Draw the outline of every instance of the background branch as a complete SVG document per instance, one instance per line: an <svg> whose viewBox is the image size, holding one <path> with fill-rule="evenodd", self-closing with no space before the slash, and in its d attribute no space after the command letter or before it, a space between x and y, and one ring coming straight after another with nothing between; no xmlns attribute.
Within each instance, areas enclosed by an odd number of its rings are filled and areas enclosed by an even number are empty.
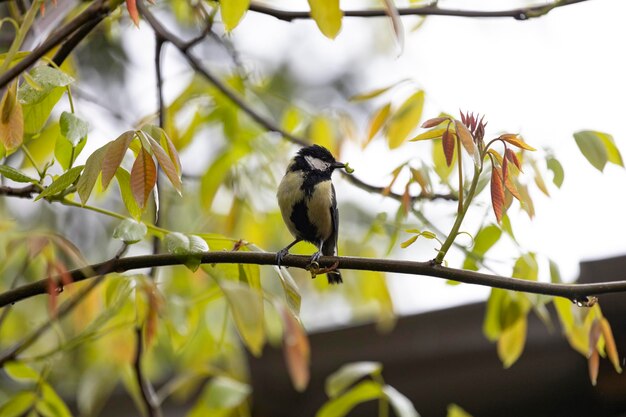
<svg viewBox="0 0 626 417"><path fill-rule="evenodd" d="M530 293L564 297L574 301L585 301L588 296L620 292L626 292L626 280L586 284L559 284L525 280L441 266L431 261L421 262L387 259L348 257L336 257L322 256L319 261L320 267L330 267L338 262L338 268L346 270L362 270L427 276L457 281L465 283ZM169 254L157 254L114 259L80 269L67 272L74 283L110 272L123 272L136 269L184 264L187 258ZM219 264L223 263L240 264L276 265L276 253L263 252L210 251L198 255L202 264ZM48 278L4 292L0 296L0 308L39 294L46 294L49 287ZM281 264L288 267L307 269L310 263L310 256L286 255ZM53 277L61 287L61 277Z"/></svg>
<svg viewBox="0 0 626 417"><path fill-rule="evenodd" d="M0 75L0 90L8 84L14 79L33 65L47 53L67 39L71 35L85 25L87 25L100 16L104 16L110 13L108 3L103 0L97 0L80 14L56 31L40 45L32 51L23 59L4 73Z"/></svg>
<svg viewBox="0 0 626 417"><path fill-rule="evenodd" d="M530 18L542 16L551 11L552 9L586 1L588 0L559 0L547 5L543 5L496 11L470 10L448 9L440 8L436 5L431 5L423 7L406 7L397 9L399 15L405 16L409 15L420 16L450 16L480 18L513 18L517 20L526 20ZM255 12L272 16L278 19L286 21L290 21L298 19L311 19L310 11L291 11L272 7L268 5L257 2L251 2L249 9ZM349 17L365 17L363 18L388 16L388 11L384 9L364 9L360 10L347 10L343 11L344 16Z"/></svg>
<svg viewBox="0 0 626 417"><path fill-rule="evenodd" d="M144 348L143 337L141 327L137 326L135 330L136 342L136 349L133 364L134 371L136 376L140 391L142 400L146 409L148 417L161 417L162 413L154 388L148 379L144 375L141 365L141 360L143 356Z"/></svg>

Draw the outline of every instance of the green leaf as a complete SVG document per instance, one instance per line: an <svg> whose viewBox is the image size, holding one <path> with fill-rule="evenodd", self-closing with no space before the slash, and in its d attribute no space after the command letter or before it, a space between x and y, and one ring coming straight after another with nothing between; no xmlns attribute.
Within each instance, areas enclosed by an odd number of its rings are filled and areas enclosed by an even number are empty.
<svg viewBox="0 0 626 417"><path fill-rule="evenodd" d="M502 330L501 317L503 314L503 306L507 301L509 297L505 290L494 288L491 292L487 302L485 316L483 323L483 332L486 338L492 342L497 340L500 335Z"/></svg>
<svg viewBox="0 0 626 417"><path fill-rule="evenodd" d="M538 264L534 253L526 253L519 257L516 262L513 269L512 275L513 277L535 281L538 279Z"/></svg>
<svg viewBox="0 0 626 417"><path fill-rule="evenodd" d="M383 388L383 392L386 397L394 410L397 417L419 417L418 413L411 401L404 395L398 391L393 387L389 385L385 385Z"/></svg>
<svg viewBox="0 0 626 417"><path fill-rule="evenodd" d="M439 177L443 183L447 183L449 177L456 167L457 166L456 162L457 154L459 152L454 152L452 158L451 164L448 165L441 141L441 139L435 139L432 143L432 156L434 167L434 171Z"/></svg>
<svg viewBox="0 0 626 417"><path fill-rule="evenodd" d="M498 341L497 347L498 355L505 368L508 368L514 364L520 356L523 351L525 345L527 329L527 320L526 316L523 316L514 323L514 324L503 330Z"/></svg>
<svg viewBox="0 0 626 417"><path fill-rule="evenodd" d="M621 154L616 146L612 135L602 132L594 131L593 133L599 137L602 141L604 145L607 152L608 161L614 164L619 166L624 167L623 160Z"/></svg>
<svg viewBox="0 0 626 417"><path fill-rule="evenodd" d="M142 212L141 208L139 207L132 194L130 187L130 174L126 170L122 168L118 168L117 173L116 171L115 176L118 182L122 199L129 213L134 219L138 220L141 218Z"/></svg>
<svg viewBox="0 0 626 417"><path fill-rule="evenodd" d="M61 87L65 87L75 81L72 77L57 69L46 65L42 65L34 68L30 73L31 78L38 84L39 88L35 88L28 83L21 86L19 90L18 97L22 104L29 105L40 103L55 89Z"/></svg>
<svg viewBox="0 0 626 417"><path fill-rule="evenodd" d="M562 282L560 271L558 266L554 261L550 259L549 262L549 266L551 282L557 284Z"/></svg>
<svg viewBox="0 0 626 417"><path fill-rule="evenodd" d="M172 161L169 156L159 143L149 135L147 135L148 140L151 148L160 166L172 185L180 196L182 193L182 185L180 176L175 165Z"/></svg>
<svg viewBox="0 0 626 417"><path fill-rule="evenodd" d="M52 387L45 382L41 387L42 400L37 402L36 407L37 411L45 417L72 417L70 412L67 406Z"/></svg>
<svg viewBox="0 0 626 417"><path fill-rule="evenodd" d="M0 406L0 415L4 417L20 417L24 416L27 411L31 409L37 399L37 395L33 392L23 391L12 395L9 400Z"/></svg>
<svg viewBox="0 0 626 417"><path fill-rule="evenodd" d="M59 135L56 140L54 154L55 152L55 157L62 167L65 170L69 169L83 149L86 143L86 138L79 140L75 148L72 144L65 136Z"/></svg>
<svg viewBox="0 0 626 417"><path fill-rule="evenodd" d="M593 131L581 131L574 134L575 140L580 150L585 157L594 167L602 172L608 160L608 153L603 140Z"/></svg>
<svg viewBox="0 0 626 417"><path fill-rule="evenodd" d="M208 251L209 247L205 240L196 235L187 235L177 232L167 233L164 242L165 246L168 252L177 256L182 259L185 266L193 271L197 270L201 262L202 253Z"/></svg>
<svg viewBox="0 0 626 417"><path fill-rule="evenodd" d="M449 405L448 404L447 413L447 417L472 417L471 415L464 410L459 406L453 403Z"/></svg>
<svg viewBox="0 0 626 417"><path fill-rule="evenodd" d="M88 200L91 193L95 185L102 168L103 159L106 153L108 144L93 152L88 158L83 172L77 183L77 191L81 200L82 204L85 204Z"/></svg>
<svg viewBox="0 0 626 417"><path fill-rule="evenodd" d="M342 417L346 415L357 405L364 402L380 398L383 394L381 384L371 381L364 381L362 382L340 396L332 399L323 405L321 409L317 412L316 417Z"/></svg>
<svg viewBox="0 0 626 417"><path fill-rule="evenodd" d="M236 327L245 345L254 356L258 357L261 355L265 340L263 297L259 297L258 291L254 290L247 286L232 281L224 280L219 282L220 287L224 293L233 316Z"/></svg>
<svg viewBox="0 0 626 417"><path fill-rule="evenodd" d="M141 130L145 132L157 142L166 153L169 158L175 169L176 174L180 179L181 173L181 165L179 155L177 150L173 143L169 137L163 129L157 126L153 125L147 125L143 126Z"/></svg>
<svg viewBox="0 0 626 417"><path fill-rule="evenodd" d="M71 113L63 112L60 118L60 128L61 134L71 142L73 146L76 146L80 140L86 138L88 134L89 127L87 123Z"/></svg>
<svg viewBox="0 0 626 417"><path fill-rule="evenodd" d="M106 145L106 152L102 161L102 185L105 190L107 188L111 180L115 175L117 170L120 165L129 146L135 135L135 131L128 131L123 133L118 138Z"/></svg>
<svg viewBox="0 0 626 417"><path fill-rule="evenodd" d="M38 382L41 378L38 372L33 369L22 362L12 361L5 364L3 368L9 377L14 380L20 382Z"/></svg>
<svg viewBox="0 0 626 417"><path fill-rule="evenodd" d="M406 248L408 247L415 242L420 235L419 234L411 237L405 241L401 243L401 248Z"/></svg>
<svg viewBox="0 0 626 417"><path fill-rule="evenodd" d="M37 180L26 175L14 168L7 165L0 165L0 175L8 179L12 180L16 182L25 183L37 183Z"/></svg>
<svg viewBox="0 0 626 417"><path fill-rule="evenodd" d="M352 101L365 101L379 96L385 93L398 85L408 80L404 79L393 83L387 86L379 88L363 93L358 94L350 97L349 100Z"/></svg>
<svg viewBox="0 0 626 417"><path fill-rule="evenodd" d="M481 229L477 234L474 240L474 245L471 254L466 257L462 268L476 271L478 270L477 259L481 260L489 249L501 238L502 230L497 226L492 224Z"/></svg>
<svg viewBox="0 0 626 417"><path fill-rule="evenodd" d="M54 195L59 193L65 190L73 184L78 178L82 171L85 166L81 165L72 168L60 176L55 180L36 197L35 200L36 201L42 198Z"/></svg>
<svg viewBox="0 0 626 417"><path fill-rule="evenodd" d="M551 157L546 160L547 168L553 172L553 182L559 189L564 181L564 171L562 165L555 157Z"/></svg>
<svg viewBox="0 0 626 417"><path fill-rule="evenodd" d="M122 241L127 244L131 244L136 243L142 240L145 236L147 232L147 226L144 224L131 219L124 219L115 229L113 233L113 237Z"/></svg>
<svg viewBox="0 0 626 417"><path fill-rule="evenodd" d="M391 117L388 123L387 133L389 148L394 149L400 146L406 140L408 136L418 125L421 119L424 102L424 91L419 91L409 97Z"/></svg>
<svg viewBox="0 0 626 417"><path fill-rule="evenodd" d="M44 127L54 107L66 91L64 88L59 87L53 89L39 102L32 104L23 104L24 130L24 134L34 135L40 132Z"/></svg>
<svg viewBox="0 0 626 417"><path fill-rule="evenodd" d="M362 378L369 375L378 375L382 370L382 364L378 362L357 362L344 365L326 379L325 390L330 399L336 397L343 393L356 382Z"/></svg>
<svg viewBox="0 0 626 417"><path fill-rule="evenodd" d="M216 417L224 417L231 416L235 408L239 407L248 397L252 391L250 386L230 378L223 376L218 376L211 379L206 385L199 399L188 415L188 417L203 417L207 416Z"/></svg>
<svg viewBox="0 0 626 417"><path fill-rule="evenodd" d="M337 36L341 28L343 13L339 6L339 0L308 0L311 11L311 16L316 23L321 32L328 38L333 39Z"/></svg>
<svg viewBox="0 0 626 417"><path fill-rule="evenodd" d="M231 31L237 26L241 19L249 8L250 0L226 0L220 2L222 19L225 27L227 31Z"/></svg>

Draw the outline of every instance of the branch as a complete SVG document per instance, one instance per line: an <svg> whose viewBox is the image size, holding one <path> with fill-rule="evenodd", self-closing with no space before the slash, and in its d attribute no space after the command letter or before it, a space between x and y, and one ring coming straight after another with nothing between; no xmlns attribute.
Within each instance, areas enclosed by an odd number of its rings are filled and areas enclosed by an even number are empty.
<svg viewBox="0 0 626 417"><path fill-rule="evenodd" d="M161 417L162 414L154 388L150 382L143 373L141 366L141 361L144 350L143 337L141 327L136 327L136 351L133 365L140 391L142 400L146 409L148 417Z"/></svg>
<svg viewBox="0 0 626 417"><path fill-rule="evenodd" d="M440 8L436 5L431 5L423 7L413 7L397 8L398 14L405 16L407 15L424 16L450 16L480 18L513 18L517 20L524 20L545 15L552 10L552 9L586 1L588 0L559 0L547 5L542 5L497 11L470 10L448 9ZM311 15L309 11L293 11L275 8L267 5L256 2L251 2L249 10L259 13L269 15L284 21L290 21L298 19L310 19ZM365 9L361 10L349 10L343 11L343 15L347 17L365 17L363 18L388 16L388 11L384 9Z"/></svg>
<svg viewBox="0 0 626 417"><path fill-rule="evenodd" d="M85 25L89 25L98 17L107 15L110 11L108 3L103 0L97 0L80 14L55 32L39 46L32 51L23 59L4 73L0 75L0 90L7 85L14 79L33 65L48 52L63 42L71 35Z"/></svg>
<svg viewBox="0 0 626 417"><path fill-rule="evenodd" d="M41 188L34 184L32 184L21 188L17 188L6 186L0 186L0 196L7 196L21 198L26 198L28 199L33 198L33 194L38 194L41 192Z"/></svg>
<svg viewBox="0 0 626 417"><path fill-rule="evenodd" d="M562 297L577 301L584 301L589 296L621 292L626 292L626 280L619 281L585 284L559 284L525 280L447 267L436 264L432 261L421 262L386 259L351 257L338 257L322 256L319 261L320 267L330 267L337 263L337 267L344 270L362 270L434 277L471 284L516 291ZM157 254L114 259L80 269L76 269L68 272L73 283L111 272L119 273L137 269L185 264L186 258L169 254ZM241 264L276 265L276 254L269 252L210 251L200 254L200 261L204 264ZM0 308L40 294L46 294L49 287L48 278L4 292L0 296ZM307 269L310 263L310 256L288 255L281 262L283 266ZM57 280L58 286L62 285L60 276L51 278Z"/></svg>
<svg viewBox="0 0 626 417"><path fill-rule="evenodd" d="M257 123L269 131L280 135L294 144L301 146L308 146L310 142L306 139L292 134L279 127L273 120L261 114L247 103L240 95L217 77L205 68L199 60L189 52L190 43L179 38L166 29L154 16L147 8L142 0L137 1L139 11L157 34L158 37L169 42L177 48L183 55L194 70L212 84ZM371 186L349 174L344 173L344 177L353 184L367 191L371 192L382 193L383 187ZM457 197L447 194L421 194L412 198L412 200L427 200L442 199L453 200ZM391 197L401 200L403 196L395 194Z"/></svg>

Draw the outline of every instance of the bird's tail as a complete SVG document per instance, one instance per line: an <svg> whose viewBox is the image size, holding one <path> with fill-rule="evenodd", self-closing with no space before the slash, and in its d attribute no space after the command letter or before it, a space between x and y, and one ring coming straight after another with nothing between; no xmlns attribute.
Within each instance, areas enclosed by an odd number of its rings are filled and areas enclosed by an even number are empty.
<svg viewBox="0 0 626 417"><path fill-rule="evenodd" d="M333 238L327 240L323 243L322 250L322 254L326 256L337 256L336 244ZM343 282L341 272L337 269L326 273L329 284L339 284Z"/></svg>
<svg viewBox="0 0 626 417"><path fill-rule="evenodd" d="M332 285L333 284L339 284L343 282L341 274L339 270L333 270L335 271L327 272L327 275L328 283Z"/></svg>

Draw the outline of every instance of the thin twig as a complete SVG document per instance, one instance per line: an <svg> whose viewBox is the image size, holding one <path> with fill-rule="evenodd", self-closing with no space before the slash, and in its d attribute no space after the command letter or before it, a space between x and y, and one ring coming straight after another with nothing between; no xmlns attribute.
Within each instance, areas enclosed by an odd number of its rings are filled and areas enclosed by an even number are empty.
<svg viewBox="0 0 626 417"><path fill-rule="evenodd" d="M337 267L343 270L361 270L427 276L471 284L522 292L564 297L573 300L584 301L587 296L612 293L626 292L626 280L586 284L559 284L533 281L446 267L430 261L420 262L389 259L350 257L338 257L322 256L318 262L321 268L330 267L337 263ZM187 258L170 254L156 254L115 259L68 272L73 283L111 272L123 272L136 269L177 265L184 264ZM241 264L276 265L276 254L271 252L212 251L198 254L202 264ZM0 296L0 308L40 294L46 294L49 287L48 278L4 292ZM310 256L288 255L280 262L283 266L307 269L310 265ZM51 278L61 283L61 276Z"/></svg>
<svg viewBox="0 0 626 417"><path fill-rule="evenodd" d="M136 340L136 350L133 365L135 373L140 390L142 400L146 409L147 415L150 417L162 417L162 412L153 386L145 376L142 370L141 363L144 350L143 337L141 328L137 326L135 330Z"/></svg>
<svg viewBox="0 0 626 417"><path fill-rule="evenodd" d="M0 186L0 196L5 196L21 198L25 198L29 199L34 197L32 196L41 192L42 188L34 184L31 184L25 187L17 188L6 186Z"/></svg>
<svg viewBox="0 0 626 417"><path fill-rule="evenodd" d="M547 5L542 5L495 11L471 10L449 9L441 8L436 5L430 5L422 7L406 7L397 9L398 14L404 16L451 16L477 18L512 18L518 20L524 20L545 15L552 10L552 9L586 1L588 0L559 0ZM265 4L252 1L248 10L272 16L280 20L289 21L300 19L310 19L311 15L309 11L293 11L275 8ZM388 16L388 11L385 9L363 9L359 10L347 10L343 11L343 15L347 17L361 17L366 18Z"/></svg>
<svg viewBox="0 0 626 417"><path fill-rule="evenodd" d="M94 19L101 15L107 15L110 11L108 3L103 0L97 0L80 14L65 25L56 31L45 41L31 52L14 66L2 74L0 74L0 90L4 87L34 64L48 52L66 40L72 34L85 25L89 24Z"/></svg>

